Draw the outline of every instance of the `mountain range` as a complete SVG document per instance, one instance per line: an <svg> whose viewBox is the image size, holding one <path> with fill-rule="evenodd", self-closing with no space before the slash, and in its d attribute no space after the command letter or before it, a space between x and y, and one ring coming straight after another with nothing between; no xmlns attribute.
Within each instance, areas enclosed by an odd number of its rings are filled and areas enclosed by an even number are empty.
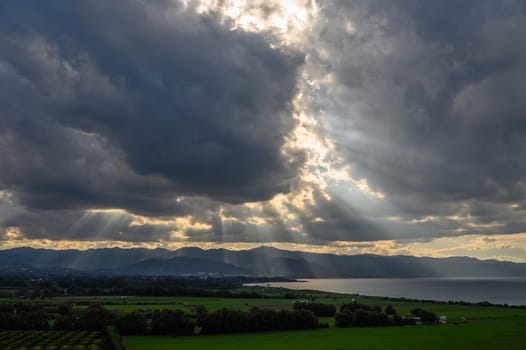
<svg viewBox="0 0 526 350"><path fill-rule="evenodd" d="M466 257L435 258L407 256L386 256L365 254L359 255L341 255L312 253L282 250L270 247L261 247L249 250L238 251L222 249L203 250L199 248L189 247L176 250L135 248L131 249L111 248L82 250L54 250L23 247L4 250L0 250L0 274L27 273L131 275L211 275L277 276L302 278L399 277L526 277L526 264L491 260L482 260Z"/></svg>

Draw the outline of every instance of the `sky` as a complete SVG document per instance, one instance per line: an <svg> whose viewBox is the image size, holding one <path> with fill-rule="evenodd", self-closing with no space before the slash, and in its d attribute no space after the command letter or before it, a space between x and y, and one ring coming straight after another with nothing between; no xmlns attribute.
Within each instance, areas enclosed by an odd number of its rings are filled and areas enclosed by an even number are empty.
<svg viewBox="0 0 526 350"><path fill-rule="evenodd" d="M459 256L526 262L526 44L526 1L514 0L395 0L295 0L279 1L187 0L29 1L4 0L0 4L0 249L23 246L55 249L117 247L177 248L186 247L245 249L265 245L286 249L343 254L373 253L386 255Z"/></svg>

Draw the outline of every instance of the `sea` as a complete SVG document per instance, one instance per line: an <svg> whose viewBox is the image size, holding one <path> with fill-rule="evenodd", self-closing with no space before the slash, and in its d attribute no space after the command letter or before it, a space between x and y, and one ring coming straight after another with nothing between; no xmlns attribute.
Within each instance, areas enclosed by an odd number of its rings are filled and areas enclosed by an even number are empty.
<svg viewBox="0 0 526 350"><path fill-rule="evenodd" d="M279 287L298 290L315 290L331 292L375 296L403 298L425 300L448 301L461 301L474 303L483 302L489 302L495 304L526 305L526 278L496 278L361 278L339 279L304 279L292 282L276 282L253 284L262 286Z"/></svg>

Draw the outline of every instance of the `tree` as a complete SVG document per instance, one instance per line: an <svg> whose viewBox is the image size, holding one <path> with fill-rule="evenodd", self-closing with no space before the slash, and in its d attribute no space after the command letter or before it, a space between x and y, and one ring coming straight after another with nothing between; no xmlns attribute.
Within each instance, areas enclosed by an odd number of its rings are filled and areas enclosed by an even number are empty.
<svg viewBox="0 0 526 350"><path fill-rule="evenodd" d="M336 306L331 304L327 304L312 302L306 302L296 301L293 306L295 310L303 309L312 311L319 317L331 317L335 315L336 311Z"/></svg>
<svg viewBox="0 0 526 350"><path fill-rule="evenodd" d="M164 309L160 310L155 310L152 315L152 334L162 334L185 335L191 335L194 333L195 323L193 320L188 318L184 316L184 312L180 310L171 310Z"/></svg>
<svg viewBox="0 0 526 350"><path fill-rule="evenodd" d="M395 315L396 313L396 311L394 307L390 304L388 304L385 308L385 314L391 315Z"/></svg>
<svg viewBox="0 0 526 350"><path fill-rule="evenodd" d="M84 310L80 312L78 319L74 323L74 329L78 330L95 331L101 331L107 326L111 324L114 316L112 312L97 305L93 305Z"/></svg>
<svg viewBox="0 0 526 350"><path fill-rule="evenodd" d="M419 308L415 308L415 309L410 310L411 314L421 318L422 321L428 323L432 323L437 322L438 318L435 313L434 313L430 311Z"/></svg>
<svg viewBox="0 0 526 350"><path fill-rule="evenodd" d="M352 325L353 319L353 312L348 309L345 309L339 313L335 315L335 326L338 327L347 327Z"/></svg>
<svg viewBox="0 0 526 350"><path fill-rule="evenodd" d="M147 321L145 316L137 312L133 312L131 313L125 314L117 318L116 323L120 333L124 335L138 335L145 334L147 330Z"/></svg>

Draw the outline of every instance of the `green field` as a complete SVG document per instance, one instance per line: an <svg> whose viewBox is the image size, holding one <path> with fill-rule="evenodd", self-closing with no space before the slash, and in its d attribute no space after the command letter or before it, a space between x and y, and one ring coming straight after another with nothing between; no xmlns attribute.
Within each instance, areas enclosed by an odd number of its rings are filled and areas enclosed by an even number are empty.
<svg viewBox="0 0 526 350"><path fill-rule="evenodd" d="M271 350L309 349L332 350L349 349L382 350L387 349L391 350L404 349L451 350L470 349L477 350L496 349L517 350L526 348L526 316L504 317L473 321L467 323L430 326L413 326L378 328L354 328L342 329L334 328L309 331L280 332L217 336L169 337L142 336L128 337L125 340L130 350L146 350L150 349L163 350L179 349L184 350L228 350L232 349Z"/></svg>
<svg viewBox="0 0 526 350"><path fill-rule="evenodd" d="M105 298L90 299L95 302L110 310L120 312L132 312L138 309L150 310L161 309L179 309L187 313L191 313L198 306L204 307L211 311L226 307L247 310L253 307L275 308L282 309L292 309L294 300L286 299L262 299L222 298L196 297L180 297L160 298L151 297L147 298L130 298L126 300L117 301L113 299ZM82 304L76 306L79 308L84 308L89 306L84 299ZM70 299L69 302L75 302L75 299Z"/></svg>
<svg viewBox="0 0 526 350"><path fill-rule="evenodd" d="M296 299L289 299L276 297L273 288L264 291L258 290L256 291L269 297L265 298L228 298L206 297L128 297L124 298L106 297L63 297L48 299L40 299L28 300L1 298L0 302L60 303L69 302L82 309L92 303L97 303L110 310L122 312L131 312L138 309L179 309L191 313L196 306L202 306L211 311L226 307L247 310L253 307L284 309L291 309ZM471 319L478 319L490 317L513 317L517 315L526 315L526 309L487 306L450 304L437 302L411 301L362 296L358 297L341 294L334 294L312 291L297 291L303 295L300 299L306 297L313 298L318 302L338 305L351 302L355 299L363 304L379 305L384 307L388 304L394 305L399 314L409 314L410 309L417 307L425 308L434 312L438 315L446 315L450 320Z"/></svg>
<svg viewBox="0 0 526 350"><path fill-rule="evenodd" d="M330 328L306 331L291 331L209 336L200 335L179 337L163 336L133 336L124 338L129 350L157 349L162 350L174 349L187 350L210 349L210 350L251 348L251 350L310 349L330 350L343 349L363 349L367 350L384 349L471 349L483 350L488 349L526 349L526 308L490 306L471 304L465 305L434 302L347 295L313 291L293 291L297 299L284 297L288 291L271 288L250 288L265 297L257 298L183 297L61 297L49 299L17 300L31 303L71 303L77 308L85 308L93 302L121 314L131 312L135 310L180 309L192 317L196 318L196 308L200 306L212 311L222 308L229 308L247 310L253 307L281 309L291 309L295 300L314 300L318 302L339 305L355 300L363 304L381 305L383 309L388 304L393 305L399 315L409 315L412 308L420 308L432 311L439 316L447 316L449 324L445 325L436 325L371 328L334 328L334 317L321 317L319 322L330 324ZM0 302L12 302L16 300L3 298Z"/></svg>
<svg viewBox="0 0 526 350"><path fill-rule="evenodd" d="M43 303L56 303L58 304L66 302L74 304L79 308L87 307L92 303L96 303L106 308L114 311L129 312L139 309L180 309L186 312L190 312L194 306L201 306L213 311L224 307L242 309L249 309L253 307L286 308L287 309L291 308L294 300L282 298L226 298L204 297L129 297L125 298L103 297L88 297L84 298L74 297L59 297L61 298L28 300L1 298L0 302L20 302Z"/></svg>
<svg viewBox="0 0 526 350"><path fill-rule="evenodd" d="M126 342L130 350L157 349L162 350L174 349L189 350L208 349L212 350L249 348L253 350L266 349L278 350L303 349L364 349L368 350L383 349L479 349L526 349L526 309L508 307L484 306L398 300L362 296L357 298L360 303L385 306L391 303L400 314L409 314L410 309L420 307L448 317L449 325L391 327L377 328L334 328L334 317L320 318L320 322L327 322L332 328L309 331L295 331L214 336L172 337L144 336L127 337ZM280 298L258 299L200 298L173 298L165 301L183 301L191 305L200 305L212 310L224 307L246 309L253 306L276 308L291 308L294 300ZM356 296L341 295L319 292L303 291L304 295L323 303L341 304L351 302Z"/></svg>
<svg viewBox="0 0 526 350"><path fill-rule="evenodd" d="M200 297L131 297L124 299L99 297L95 298L53 298L53 302L68 302L77 303L78 307L84 307L93 301L111 310L125 312L131 312L138 309L179 309L190 313L195 306L202 306L211 311L226 307L247 310L253 307L258 307L282 309L292 309L292 305L297 300L281 298L222 298ZM471 319L481 319L489 317L513 317L517 315L526 315L526 309L498 307L486 307L475 305L464 305L413 301L391 300L383 298L361 296L357 298L360 303L385 306L389 304L393 305L400 314L409 314L410 309L417 307L428 309L439 315L446 315L450 320ZM308 296L316 298L316 302L335 304L349 303L357 297L309 291Z"/></svg>

